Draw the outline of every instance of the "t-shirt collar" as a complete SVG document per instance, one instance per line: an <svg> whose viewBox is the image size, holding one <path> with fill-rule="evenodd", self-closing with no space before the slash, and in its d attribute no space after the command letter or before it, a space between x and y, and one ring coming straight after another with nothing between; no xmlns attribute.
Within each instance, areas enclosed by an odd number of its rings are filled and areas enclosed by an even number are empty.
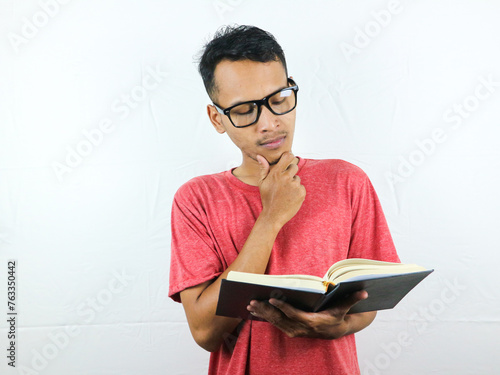
<svg viewBox="0 0 500 375"><path fill-rule="evenodd" d="M240 180L235 176L232 174L233 170L237 168L236 167L224 172L225 177L227 178L230 183L239 188L244 190L251 191L259 191L259 187L258 186L254 186L247 184ZM297 174L299 174L302 168L305 164L307 160L302 158L298 156L297 157L299 160L298 165L298 169L299 167Z"/></svg>

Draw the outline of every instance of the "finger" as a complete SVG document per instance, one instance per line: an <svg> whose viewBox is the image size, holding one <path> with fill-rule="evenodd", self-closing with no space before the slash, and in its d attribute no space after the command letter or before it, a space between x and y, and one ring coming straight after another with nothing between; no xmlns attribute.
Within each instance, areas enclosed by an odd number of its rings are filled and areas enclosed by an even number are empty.
<svg viewBox="0 0 500 375"><path fill-rule="evenodd" d="M301 180L300 176L296 175L292 177L292 181L291 183L294 187L299 189L300 193L305 197L305 192L306 194L305 187L301 184Z"/></svg>
<svg viewBox="0 0 500 375"><path fill-rule="evenodd" d="M294 159L292 161L290 165L298 165L299 162L299 158L298 157L294 157Z"/></svg>
<svg viewBox="0 0 500 375"><path fill-rule="evenodd" d="M298 171L298 167L297 165L292 163L287 168L283 173L289 175L290 177L294 177L297 173Z"/></svg>
<svg viewBox="0 0 500 375"><path fill-rule="evenodd" d="M295 337L302 336L308 332L304 330L304 324L299 320L294 320L285 315L280 309L274 306L269 303L259 304L259 307L251 301L250 309L254 309L254 312L250 312L255 316L264 319L274 326L279 329L290 337ZM278 300L272 299L271 300L280 302L282 302ZM281 306L286 309L285 305ZM303 315L308 313L302 312ZM290 306L291 310L294 308ZM284 304L288 306L290 305ZM259 309L257 313L257 309Z"/></svg>
<svg viewBox="0 0 500 375"><path fill-rule="evenodd" d="M247 307L247 310L253 313L256 313L253 315L260 315L268 313L273 310L275 310L274 308L267 303L263 301L252 300Z"/></svg>
<svg viewBox="0 0 500 375"><path fill-rule="evenodd" d="M260 181L264 180L267 176L269 172L270 168L268 161L262 156L261 155L257 155L256 157L260 167Z"/></svg>
<svg viewBox="0 0 500 375"><path fill-rule="evenodd" d="M296 157L293 158L293 159L283 172L284 173L288 173L293 177L298 171L298 165L299 159Z"/></svg>
<svg viewBox="0 0 500 375"><path fill-rule="evenodd" d="M251 314L260 318L264 319L273 324L277 324L282 317L280 311L275 308L269 304L265 302L260 301L252 300L247 307L247 309Z"/></svg>
<svg viewBox="0 0 500 375"><path fill-rule="evenodd" d="M281 300L273 298L272 297L269 301L270 304L278 309L291 319L296 321L303 322L307 320L306 318L308 314L308 313L302 310L294 308L293 306Z"/></svg>
<svg viewBox="0 0 500 375"><path fill-rule="evenodd" d="M279 172L282 172L286 170L293 161L295 157L294 156L291 152L284 152L281 156L279 161L278 162L275 166L275 170Z"/></svg>
<svg viewBox="0 0 500 375"><path fill-rule="evenodd" d="M299 184L300 186L301 180L300 176L296 175L292 177L293 181Z"/></svg>

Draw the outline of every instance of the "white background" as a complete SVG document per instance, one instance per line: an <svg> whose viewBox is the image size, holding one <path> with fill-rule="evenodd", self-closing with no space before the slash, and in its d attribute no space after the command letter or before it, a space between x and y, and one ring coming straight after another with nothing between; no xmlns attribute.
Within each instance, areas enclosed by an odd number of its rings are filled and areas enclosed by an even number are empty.
<svg viewBox="0 0 500 375"><path fill-rule="evenodd" d="M498 348L500 306L498 286L500 203L500 40L500 1L366 1L204 1L114 0L49 2L0 0L0 306L0 373L5 374L205 374L209 356L192 341L181 306L168 299L171 200L178 187L193 176L225 170L240 163L240 154L227 137L215 133L206 116L207 97L193 61L196 53L222 23L254 24L273 33L284 49L291 73L300 87L294 154L311 158L341 158L360 166L369 175L379 195L402 262L417 263L437 270L393 310L380 312L371 327L357 335L362 374L495 374L500 363ZM16 371L7 365L7 260L17 260ZM107 133L96 135L101 123L107 123ZM94 146L84 133L94 134Z"/></svg>

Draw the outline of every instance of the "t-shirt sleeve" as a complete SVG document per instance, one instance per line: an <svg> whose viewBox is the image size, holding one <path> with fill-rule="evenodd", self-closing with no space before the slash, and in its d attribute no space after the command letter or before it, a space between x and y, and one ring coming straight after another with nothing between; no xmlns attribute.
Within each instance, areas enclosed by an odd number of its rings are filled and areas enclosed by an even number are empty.
<svg viewBox="0 0 500 375"><path fill-rule="evenodd" d="M174 197L171 216L171 231L172 235L171 248L169 295L175 302L180 302L180 292L187 288L195 286L218 277L224 270L216 251L214 242L210 235L208 219L204 207L203 199L193 191L193 184L182 186Z"/></svg>
<svg viewBox="0 0 500 375"><path fill-rule="evenodd" d="M349 254L349 258L362 258L392 262L400 262L383 211L376 193L367 175L362 172L352 193L351 203L352 221Z"/></svg>

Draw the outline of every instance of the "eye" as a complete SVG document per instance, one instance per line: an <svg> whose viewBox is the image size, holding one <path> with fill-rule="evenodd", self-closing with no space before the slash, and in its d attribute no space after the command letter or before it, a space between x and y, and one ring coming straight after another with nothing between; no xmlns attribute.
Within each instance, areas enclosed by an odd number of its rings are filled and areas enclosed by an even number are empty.
<svg viewBox="0 0 500 375"><path fill-rule="evenodd" d="M276 98L275 100L274 98L271 104L274 105L279 105L285 102L286 100L286 98L280 98L282 99Z"/></svg>
<svg viewBox="0 0 500 375"><path fill-rule="evenodd" d="M232 109L231 112L232 115L241 116L249 115L253 113L255 108L255 106L251 104L243 104Z"/></svg>
<svg viewBox="0 0 500 375"><path fill-rule="evenodd" d="M292 90L285 89L281 91L272 96L269 101L271 105L275 106L279 106L283 104L289 100L292 94Z"/></svg>
<svg viewBox="0 0 500 375"><path fill-rule="evenodd" d="M254 111L251 109L249 109L245 111L239 111L241 110L234 111L234 114L239 115L245 115L250 114Z"/></svg>

